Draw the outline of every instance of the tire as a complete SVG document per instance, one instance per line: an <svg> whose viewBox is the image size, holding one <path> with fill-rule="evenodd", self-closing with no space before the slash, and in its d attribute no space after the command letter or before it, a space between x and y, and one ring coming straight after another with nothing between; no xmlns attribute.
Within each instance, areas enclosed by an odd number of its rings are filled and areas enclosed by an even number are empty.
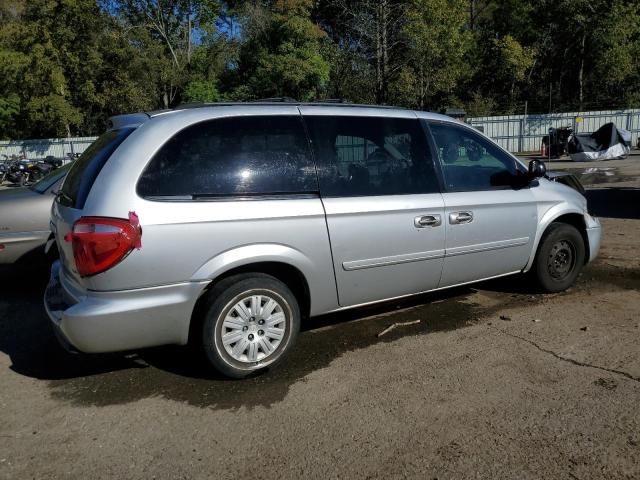
<svg viewBox="0 0 640 480"><path fill-rule="evenodd" d="M571 225L562 223L552 223L544 234L541 241L534 264L533 272L540 287L547 292L558 292L566 290L573 284L584 266L585 254L585 247L583 238L579 231Z"/></svg>
<svg viewBox="0 0 640 480"><path fill-rule="evenodd" d="M300 312L298 302L292 292L284 283L269 275L257 273L236 275L224 280L210 292L203 319L201 340L205 356L211 365L222 374L234 378L243 378L279 363L294 344L300 328Z"/></svg>

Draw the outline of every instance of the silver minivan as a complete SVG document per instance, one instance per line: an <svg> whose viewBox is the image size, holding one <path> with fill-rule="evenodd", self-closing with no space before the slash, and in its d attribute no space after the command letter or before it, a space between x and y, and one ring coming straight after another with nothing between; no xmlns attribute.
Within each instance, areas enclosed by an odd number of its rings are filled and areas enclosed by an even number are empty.
<svg viewBox="0 0 640 480"><path fill-rule="evenodd" d="M113 117L109 129L75 162L53 204L51 224L62 258L54 265L45 297L46 310L61 341L72 349L84 352L122 351L166 344L199 343L211 364L227 376L242 377L279 362L294 343L302 322L317 315L497 277L528 272L545 291L556 292L568 288L599 249L601 234L600 222L588 213L586 200L579 192L545 177L544 163L534 160L527 166L484 135L464 124L442 115L393 108L335 104L248 103L208 105Z"/></svg>

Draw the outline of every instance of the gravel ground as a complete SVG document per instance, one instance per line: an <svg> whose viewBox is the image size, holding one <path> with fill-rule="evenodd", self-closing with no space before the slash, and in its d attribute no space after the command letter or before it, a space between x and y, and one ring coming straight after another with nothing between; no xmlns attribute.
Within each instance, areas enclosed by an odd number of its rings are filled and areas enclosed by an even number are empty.
<svg viewBox="0 0 640 480"><path fill-rule="evenodd" d="M31 287L4 275L0 290L0 478L439 478L518 478L586 479L640 478L640 255L638 249L640 233L640 163L637 158L601 164L551 163L551 169L574 168L590 186L588 194L597 213L603 217L604 241L599 259L585 270L574 287L561 294L543 295L532 292L516 277L313 320L306 327L294 352L284 366L252 380L230 381L211 375L182 348L160 348L129 355L73 356L61 351L50 334L40 303L42 284ZM417 320L421 323L397 328L380 338L376 335L393 323ZM614 168L584 173L588 168Z"/></svg>

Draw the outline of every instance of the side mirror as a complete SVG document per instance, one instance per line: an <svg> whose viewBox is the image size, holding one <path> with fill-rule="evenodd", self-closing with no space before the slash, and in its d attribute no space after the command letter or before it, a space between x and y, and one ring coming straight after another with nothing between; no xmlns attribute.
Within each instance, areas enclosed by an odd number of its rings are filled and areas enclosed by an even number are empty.
<svg viewBox="0 0 640 480"><path fill-rule="evenodd" d="M539 160L535 159L529 162L528 171L530 179L542 178L546 173L546 168L545 163Z"/></svg>

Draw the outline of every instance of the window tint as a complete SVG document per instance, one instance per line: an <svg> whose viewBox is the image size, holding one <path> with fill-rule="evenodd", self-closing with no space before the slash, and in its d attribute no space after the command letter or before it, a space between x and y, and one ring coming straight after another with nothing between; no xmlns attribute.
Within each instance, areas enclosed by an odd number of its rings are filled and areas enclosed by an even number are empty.
<svg viewBox="0 0 640 480"><path fill-rule="evenodd" d="M433 135L442 167L445 183L448 191L472 191L508 188L516 184L515 180L521 177L524 172L520 171L515 160L489 141L467 128L451 124L432 124L430 128Z"/></svg>
<svg viewBox="0 0 640 480"><path fill-rule="evenodd" d="M426 144L424 134L418 120L368 117L351 117L305 116L313 143L317 161L321 193L326 196L367 196L420 193L431 193L439 191L438 182L429 150Z"/></svg>
<svg viewBox="0 0 640 480"><path fill-rule="evenodd" d="M138 183L138 193L145 197L183 196L192 197L205 196L253 195L318 192L314 163L310 158L308 144L300 117L285 116L243 117L217 119L196 124L181 131L168 141L153 158L146 168Z"/></svg>
<svg viewBox="0 0 640 480"><path fill-rule="evenodd" d="M90 190L98 175L114 151L128 136L135 129L131 128L125 128L117 130L112 130L105 133L92 143L73 164L63 183L62 194L59 198L60 203L68 207L83 208L85 202Z"/></svg>

